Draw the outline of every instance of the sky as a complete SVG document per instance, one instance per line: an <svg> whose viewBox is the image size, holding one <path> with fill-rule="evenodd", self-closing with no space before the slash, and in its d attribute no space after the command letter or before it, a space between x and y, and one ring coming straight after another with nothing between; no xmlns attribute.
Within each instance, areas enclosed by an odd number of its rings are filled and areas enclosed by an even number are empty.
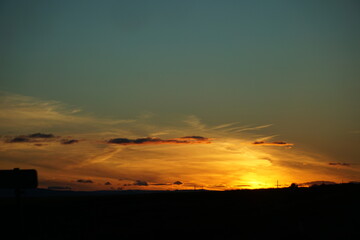
<svg viewBox="0 0 360 240"><path fill-rule="evenodd" d="M280 186L287 186L294 182L303 185L318 181L339 182L360 181L360 43L360 2L351 0L339 1L330 0L300 1L272 0L236 1L159 1L31 0L0 0L0 169L11 169L15 167L38 170L40 187L56 189L90 190L151 189L167 190L201 188L215 190L276 187L277 181Z"/></svg>

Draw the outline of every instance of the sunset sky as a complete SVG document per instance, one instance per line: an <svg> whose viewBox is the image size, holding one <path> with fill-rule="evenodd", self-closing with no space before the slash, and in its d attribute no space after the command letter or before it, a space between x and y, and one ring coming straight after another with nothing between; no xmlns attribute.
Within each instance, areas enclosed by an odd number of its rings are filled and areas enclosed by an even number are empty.
<svg viewBox="0 0 360 240"><path fill-rule="evenodd" d="M167 190L200 188L216 190L276 187L277 180L282 187L294 183L305 185L313 181L346 182L360 180L360 1L308 0L300 1L278 0L225 1L199 0L164 1L26 0L20 1L0 0L0 169L24 168L38 169L40 187L55 189L94 190L127 189L162 189Z"/></svg>

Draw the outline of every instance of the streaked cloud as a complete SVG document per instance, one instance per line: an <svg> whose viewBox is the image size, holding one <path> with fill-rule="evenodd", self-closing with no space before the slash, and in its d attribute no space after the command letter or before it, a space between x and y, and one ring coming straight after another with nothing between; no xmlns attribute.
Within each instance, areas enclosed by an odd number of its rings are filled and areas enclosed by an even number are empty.
<svg viewBox="0 0 360 240"><path fill-rule="evenodd" d="M61 140L61 143L66 145L78 143L79 141L80 140L72 139L65 139Z"/></svg>
<svg viewBox="0 0 360 240"><path fill-rule="evenodd" d="M329 159L327 156L317 155L301 149L301 145L296 148L289 148L294 144L283 141L272 141L278 134L271 131L270 124L257 126L251 125L237 126L238 123L219 123L214 127L210 127L196 115L185 117L185 125L182 119L169 125L157 123L150 118L140 118L130 121L99 118L71 108L58 102L38 100L39 99L11 95L4 98L13 108L0 104L9 112L7 117L0 111L0 156L2 167L11 169L15 167L37 169L41 175L40 187L67 186L75 190L97 190L110 188L103 183L110 182L114 188L125 185L127 189L191 189L195 186L207 189L223 189L269 187L275 186L277 179L282 186L294 182L310 182L316 179L323 179L327 181L339 181L346 174L347 180L357 181L360 171L357 165L336 168L343 165L330 165L329 162L337 163L342 161ZM269 127L264 136L260 130ZM33 110L41 115L36 117L32 115ZM258 147L263 146L288 146L283 148L275 147ZM255 134L251 129L258 130Z"/></svg>
<svg viewBox="0 0 360 240"><path fill-rule="evenodd" d="M336 182L330 181L310 181L312 182L299 183L298 186L305 187L309 187L317 185L331 185L336 184Z"/></svg>
<svg viewBox="0 0 360 240"><path fill-rule="evenodd" d="M34 143L34 145L39 146L43 146L43 143L58 142L62 144L67 145L73 144L79 142L79 140L73 139L60 139L60 136L56 137L52 134L40 133L33 133L35 134L23 135L12 137L8 136L4 137L5 141L3 142L8 143Z"/></svg>
<svg viewBox="0 0 360 240"><path fill-rule="evenodd" d="M259 145L272 146L292 146L295 144L289 143L287 143L283 141L266 142L263 141L256 141L251 144L255 145Z"/></svg>
<svg viewBox="0 0 360 240"><path fill-rule="evenodd" d="M238 123L236 122L232 123L228 123L219 125L212 128L212 130L215 130L220 129L227 128L236 124Z"/></svg>
<svg viewBox="0 0 360 240"><path fill-rule="evenodd" d="M52 134L36 133L28 135L29 138L52 138L56 137Z"/></svg>
<svg viewBox="0 0 360 240"><path fill-rule="evenodd" d="M197 136L186 136L188 137L184 137L172 139L162 139L154 137L139 138L135 139L121 138L117 138L111 139L107 142L109 143L123 145L131 145L152 144L192 144L207 143L205 144L211 143L210 139L208 138Z"/></svg>
<svg viewBox="0 0 360 240"><path fill-rule="evenodd" d="M91 180L80 179L76 181L79 183L95 183Z"/></svg>
<svg viewBox="0 0 360 240"><path fill-rule="evenodd" d="M148 186L149 184L145 181L140 180L136 180L133 184L135 186Z"/></svg>
<svg viewBox="0 0 360 240"><path fill-rule="evenodd" d="M42 129L49 129L53 131L67 131L71 129L74 132L82 132L97 131L107 129L112 126L115 127L124 124L132 123L137 120L129 119L118 119L98 118L80 111L76 108L70 107L58 101L44 100L32 97L4 92L0 92L0 131L8 133L18 133L19 129L29 131L42 131Z"/></svg>
<svg viewBox="0 0 360 240"><path fill-rule="evenodd" d="M191 115L187 117L184 121L186 123L190 126L196 129L202 130L205 129L205 124L202 123L199 117L195 116L196 115Z"/></svg>
<svg viewBox="0 0 360 240"><path fill-rule="evenodd" d="M56 137L52 134L36 133L28 135L23 135L12 137L6 137L6 142L11 143L16 143L33 142L39 142L48 141L53 139Z"/></svg>
<svg viewBox="0 0 360 240"><path fill-rule="evenodd" d="M273 125L273 124L260 125L258 126L248 125L236 126L236 123L220 128L224 131L227 132L236 133L248 131L258 130L262 129L267 128Z"/></svg>
<svg viewBox="0 0 360 240"><path fill-rule="evenodd" d="M278 136L279 135L270 135L272 136L267 136L261 137L256 140L256 142L261 142L269 140L274 138Z"/></svg>
<svg viewBox="0 0 360 240"><path fill-rule="evenodd" d="M334 162L330 162L329 165L332 166L350 166L351 164L350 163L346 163Z"/></svg>
<svg viewBox="0 0 360 240"><path fill-rule="evenodd" d="M12 143L16 143L29 142L30 140L29 138L25 136L26 137L19 136L17 137L15 137L7 141L7 142Z"/></svg>
<svg viewBox="0 0 360 240"><path fill-rule="evenodd" d="M270 127L271 125L272 127L272 124L269 124L265 125L258 126L252 127L247 127L238 129L234 129L234 132L241 132L246 131L257 130Z"/></svg>

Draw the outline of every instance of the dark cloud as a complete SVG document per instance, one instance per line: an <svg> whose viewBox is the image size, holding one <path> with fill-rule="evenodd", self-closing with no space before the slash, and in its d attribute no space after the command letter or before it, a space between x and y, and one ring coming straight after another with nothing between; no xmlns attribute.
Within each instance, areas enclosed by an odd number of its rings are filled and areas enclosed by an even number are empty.
<svg viewBox="0 0 360 240"><path fill-rule="evenodd" d="M167 185L171 185L167 183L153 183L155 184L149 184L151 185L160 186Z"/></svg>
<svg viewBox="0 0 360 240"><path fill-rule="evenodd" d="M48 189L51 190L71 190L72 188L67 186L63 187L65 186L49 186Z"/></svg>
<svg viewBox="0 0 360 240"><path fill-rule="evenodd" d="M163 140L159 138L151 137L147 137L145 138L139 138L132 141L136 144L139 144L154 143L162 143L167 141L168 140Z"/></svg>
<svg viewBox="0 0 360 240"><path fill-rule="evenodd" d="M103 185L113 185L109 182L107 182Z"/></svg>
<svg viewBox="0 0 360 240"><path fill-rule="evenodd" d="M29 138L21 136L17 136L19 137L14 137L14 138L9 140L8 142L13 143L30 142L28 141L30 141Z"/></svg>
<svg viewBox="0 0 360 240"><path fill-rule="evenodd" d="M310 187L316 185L332 185L337 183L330 181L313 181L311 182L307 182L298 184L298 186L305 187Z"/></svg>
<svg viewBox="0 0 360 240"><path fill-rule="evenodd" d="M92 180L88 180L80 179L76 181L79 183L94 183Z"/></svg>
<svg viewBox="0 0 360 240"><path fill-rule="evenodd" d="M330 162L329 165L334 166L349 166L352 164L346 163L338 163Z"/></svg>
<svg viewBox="0 0 360 240"><path fill-rule="evenodd" d="M273 163L273 159L272 159L269 157L264 157L260 159L266 160L272 163Z"/></svg>
<svg viewBox="0 0 360 240"><path fill-rule="evenodd" d="M38 142L38 139L45 139L54 138L56 137L52 134L36 133L28 135L25 135L17 136L11 139L7 140L7 142L12 143L16 143L33 142Z"/></svg>
<svg viewBox="0 0 360 240"><path fill-rule="evenodd" d="M181 185L184 184L180 181L176 181L172 184L177 185Z"/></svg>
<svg viewBox="0 0 360 240"><path fill-rule="evenodd" d="M208 138L197 136L186 136L188 137L184 137L172 139L162 139L154 137L139 138L135 139L121 138L117 138L111 139L107 142L110 143L124 145L130 145L151 144L185 144L206 143L210 143L210 139Z"/></svg>
<svg viewBox="0 0 360 240"><path fill-rule="evenodd" d="M67 140L69 139L64 139L60 142L63 144L67 145L77 143L80 141L75 139Z"/></svg>
<svg viewBox="0 0 360 240"><path fill-rule="evenodd" d="M258 145L262 145L277 146L291 146L294 144L290 143L287 143L283 141L266 142L263 141L256 141L251 144Z"/></svg>
<svg viewBox="0 0 360 240"><path fill-rule="evenodd" d="M28 135L29 138L52 138L56 137L52 134L36 133Z"/></svg>
<svg viewBox="0 0 360 240"><path fill-rule="evenodd" d="M111 139L107 142L112 143L124 145L134 145L139 144L137 145L144 144L154 144L179 143L185 143L185 141L169 140L163 140L159 138L149 137L145 138L131 139L123 138L119 138Z"/></svg>
<svg viewBox="0 0 360 240"><path fill-rule="evenodd" d="M13 138L7 140L6 142L11 143L24 143L28 142L35 143L34 145L36 146L40 146L44 145L40 143L44 142L55 141L51 139L55 138L56 137L52 134L39 133L35 133L33 134L27 135L23 135L17 136ZM79 142L79 140L73 139L63 139L59 142L62 144L67 145L74 144Z"/></svg>
<svg viewBox="0 0 360 240"><path fill-rule="evenodd" d="M129 144L133 143L134 140L132 140L125 138L114 138L116 139L111 139L108 141L109 143L122 144Z"/></svg>
<svg viewBox="0 0 360 240"><path fill-rule="evenodd" d="M204 140L208 140L210 139L200 136L184 136L186 137L181 137L181 139L191 139Z"/></svg>
<svg viewBox="0 0 360 240"><path fill-rule="evenodd" d="M145 181L140 180L136 180L133 184L133 185L138 186L148 186L148 183Z"/></svg>
<svg viewBox="0 0 360 240"><path fill-rule="evenodd" d="M186 141L188 143L211 143L212 138L208 138L200 136L186 136L184 137L176 138L176 140Z"/></svg>

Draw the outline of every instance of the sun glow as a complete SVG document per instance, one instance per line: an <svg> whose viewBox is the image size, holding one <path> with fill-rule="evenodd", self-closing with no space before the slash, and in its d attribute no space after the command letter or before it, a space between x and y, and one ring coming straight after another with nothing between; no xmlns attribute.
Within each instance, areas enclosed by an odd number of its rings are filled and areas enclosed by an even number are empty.
<svg viewBox="0 0 360 240"><path fill-rule="evenodd" d="M16 162L20 168L36 168L39 173L41 187L63 187L75 190L111 190L126 189L161 190L202 189L215 190L267 188L276 187L278 181L280 187L288 186L292 183L310 182L319 180L339 182L344 181L357 181L359 174L358 166L330 160L327 156L301 151L294 142L294 148L289 148L287 143L279 140L276 135L264 136L245 133L250 128L236 127L236 123L219 125L215 127L204 124L194 115L184 121L188 126L169 127L145 123L141 119L121 121L110 119L100 119L79 114L75 116L72 111L65 111L59 103L48 102L16 95L5 95L2 107L8 114L0 116L7 124L4 129L18 133L11 136L1 135L0 156L3 168L13 169ZM40 132L44 124L62 129L57 132ZM27 113L37 112L37 120ZM233 128L245 130L235 134ZM55 117L49 119L49 112L53 112ZM68 123L72 123L70 129Z"/></svg>

